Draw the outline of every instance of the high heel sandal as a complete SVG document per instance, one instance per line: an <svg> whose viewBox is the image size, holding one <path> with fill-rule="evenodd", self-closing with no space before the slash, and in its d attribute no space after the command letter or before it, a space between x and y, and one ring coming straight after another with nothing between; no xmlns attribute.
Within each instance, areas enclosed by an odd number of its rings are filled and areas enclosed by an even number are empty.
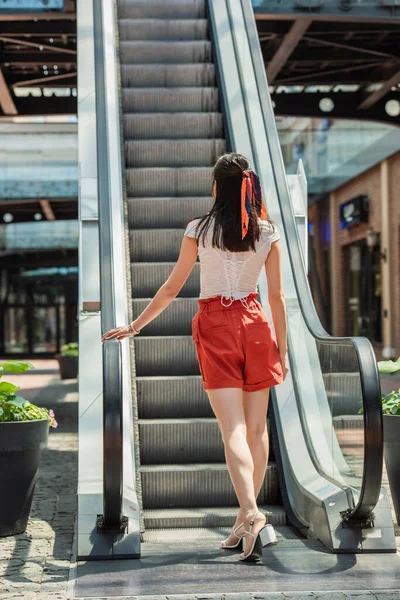
<svg viewBox="0 0 400 600"><path fill-rule="evenodd" d="M260 530L256 536L252 532L255 517L260 511L257 510L254 514L250 522L250 531L245 530L245 534L252 536L254 540L249 552L246 554L243 553L239 556L239 560L243 561L251 559L252 560L258 560L261 558L263 549L265 546L277 544L277 540L275 532L271 524L267 524L263 526Z"/></svg>
<svg viewBox="0 0 400 600"><path fill-rule="evenodd" d="M221 541L220 544L222 548L226 549L230 549L235 548L237 547L244 536L244 533L242 536L238 536L236 532L244 525L244 523L240 523L236 528L234 526L232 529L231 534L235 535L238 539L237 543L233 545L227 545L226 546L225 541Z"/></svg>

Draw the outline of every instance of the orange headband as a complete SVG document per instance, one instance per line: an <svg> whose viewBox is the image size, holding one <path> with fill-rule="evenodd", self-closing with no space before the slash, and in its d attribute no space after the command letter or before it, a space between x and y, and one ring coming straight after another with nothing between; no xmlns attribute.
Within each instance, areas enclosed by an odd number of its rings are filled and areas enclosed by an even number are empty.
<svg viewBox="0 0 400 600"><path fill-rule="evenodd" d="M253 204L256 208L256 212L261 219L265 219L267 214L259 177L257 175L252 169L242 171L241 202L241 217L242 239L245 237L248 231L248 225L251 212L251 207Z"/></svg>

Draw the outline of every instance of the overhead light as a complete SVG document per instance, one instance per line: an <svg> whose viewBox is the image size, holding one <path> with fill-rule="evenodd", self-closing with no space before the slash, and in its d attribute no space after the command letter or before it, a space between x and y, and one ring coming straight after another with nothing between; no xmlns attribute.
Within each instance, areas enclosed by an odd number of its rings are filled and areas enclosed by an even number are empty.
<svg viewBox="0 0 400 600"><path fill-rule="evenodd" d="M43 216L41 213L36 213L34 214L34 218L37 222L38 221L42 220Z"/></svg>
<svg viewBox="0 0 400 600"><path fill-rule="evenodd" d="M319 103L319 107L322 112L331 112L334 108L334 103L332 99L327 97L321 99Z"/></svg>
<svg viewBox="0 0 400 600"><path fill-rule="evenodd" d="M43 46L39 46L39 50L42 51L43 51L44 47L43 49Z"/></svg>
<svg viewBox="0 0 400 600"><path fill-rule="evenodd" d="M7 223L8 223L12 222L14 218L12 214L10 213L5 213L3 216L3 221Z"/></svg>
<svg viewBox="0 0 400 600"><path fill-rule="evenodd" d="M399 101L395 99L390 99L392 100L387 101L385 105L385 110L389 117L396 117L400 115L400 103Z"/></svg>

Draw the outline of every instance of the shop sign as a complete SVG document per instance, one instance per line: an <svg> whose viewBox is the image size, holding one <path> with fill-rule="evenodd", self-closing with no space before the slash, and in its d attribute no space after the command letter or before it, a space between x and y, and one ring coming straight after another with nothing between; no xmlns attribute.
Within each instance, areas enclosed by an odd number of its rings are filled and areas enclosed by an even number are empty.
<svg viewBox="0 0 400 600"><path fill-rule="evenodd" d="M340 229L349 228L364 222L368 222L369 211L368 208L368 195L359 195L340 205Z"/></svg>

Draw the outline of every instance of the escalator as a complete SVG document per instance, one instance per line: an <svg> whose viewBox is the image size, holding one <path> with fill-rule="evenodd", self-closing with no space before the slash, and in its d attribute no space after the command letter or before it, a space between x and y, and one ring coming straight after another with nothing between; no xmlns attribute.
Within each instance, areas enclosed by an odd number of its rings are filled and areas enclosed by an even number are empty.
<svg viewBox="0 0 400 600"><path fill-rule="evenodd" d="M120 2L118 6L123 121L133 303L133 319L141 312L170 273L177 258L185 225L194 215L206 213L211 207L211 170L218 157L226 151L225 131L208 24L204 2L165 2L154 20L155 5ZM191 338L191 319L198 309L199 267L197 263L192 275L170 306L135 339L135 351L141 485L144 522L144 541L150 541L162 530L170 530L172 536L183 538L194 529L229 526L235 518L237 502L224 459L224 450L217 422L202 386L194 345ZM276 463L270 460L263 488L258 501L272 523L277 525L286 523L285 513L279 503Z"/></svg>
<svg viewBox="0 0 400 600"><path fill-rule="evenodd" d="M210 209L211 169L217 158L228 149L248 155L263 181L269 216L273 218L284 235L284 286L287 301L291 374L284 384L273 390L270 415L277 463L273 451L258 503L273 525L294 524L304 535L318 539L335 552L379 550L386 542L394 549L391 523L385 523L386 498L380 489L382 453L379 382L372 348L366 339L332 338L321 327L312 303L286 181L251 5L248 0L219 2L146 2L118 1L119 48L132 285L133 319L141 312L170 273L179 252L183 229L189 219ZM207 528L230 526L237 511L237 501L228 476L219 429L202 387L191 332L191 320L198 307L199 276L198 265L172 305L135 340L137 403L144 542L156 539L162 529L165 536L185 538L193 527L203 537ZM268 313L267 292L262 275L259 296ZM378 543L372 534L378 523L381 536ZM348 398L345 410L342 406L344 394ZM364 418L357 413L364 406ZM287 416L288 403L294 404Z"/></svg>
<svg viewBox="0 0 400 600"><path fill-rule="evenodd" d="M381 488L383 447L379 378L371 345L365 338L335 338L328 335L319 322L308 285L306 267L283 163L250 0L165 0L117 0L116 9L119 67L120 125L125 187L124 208L129 321L137 317L167 278L176 262L186 222L210 209L211 171L216 159L226 151L237 151L248 157L261 178L269 217L275 221L281 233L283 283L287 307L290 371L284 383L272 389L268 421L271 443L270 460L257 504L276 528L283 547L292 540L312 540L313 548L339 553L397 552L386 490ZM131 510L139 514L140 551L189 545L199 548L213 546L228 533L239 507L227 470L220 432L202 385L191 330L191 321L198 308L199 270L198 262L181 291L166 310L129 343L132 378L129 382L133 401L132 413L124 411L124 448L130 444L126 430L133 430L136 488L128 503L116 484L113 498L121 497L121 515ZM259 279L259 297L272 325L264 272ZM114 157L108 168L112 177L118 167ZM98 113L98 133L105 120ZM104 438L115 440L116 428ZM130 475L124 466L124 485ZM138 553L126 551L126 556L140 557ZM127 539L133 531L125 524ZM114 205L109 194L110 215ZM99 283L106 289L109 280Z"/></svg>

